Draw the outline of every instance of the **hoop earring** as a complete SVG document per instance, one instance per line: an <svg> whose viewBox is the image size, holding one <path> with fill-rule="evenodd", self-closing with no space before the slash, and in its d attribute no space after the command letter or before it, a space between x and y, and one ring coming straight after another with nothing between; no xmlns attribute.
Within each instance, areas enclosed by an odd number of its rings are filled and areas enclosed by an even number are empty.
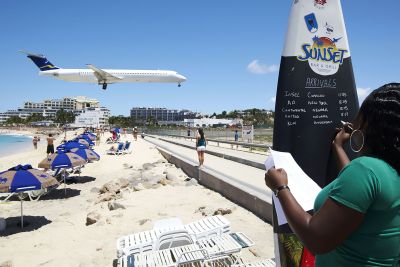
<svg viewBox="0 0 400 267"><path fill-rule="evenodd" d="M364 144L364 136L362 131L358 129L356 130L355 130L351 133L350 138L350 147L352 151L356 153L360 152L363 148ZM355 142L352 142L353 136L354 133L357 132L357 131L361 133L362 139L362 144L360 148L359 149L355 149L353 146L353 143Z"/></svg>

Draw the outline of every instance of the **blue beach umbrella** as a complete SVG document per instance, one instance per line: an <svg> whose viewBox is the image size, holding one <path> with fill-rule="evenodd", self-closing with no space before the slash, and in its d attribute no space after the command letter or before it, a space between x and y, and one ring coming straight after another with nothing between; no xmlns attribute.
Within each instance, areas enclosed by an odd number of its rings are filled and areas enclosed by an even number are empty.
<svg viewBox="0 0 400 267"><path fill-rule="evenodd" d="M100 155L95 152L94 150L89 149L85 149L73 148L75 149L71 149L70 152L74 153L80 156L86 160L90 161L95 160L100 160Z"/></svg>
<svg viewBox="0 0 400 267"><path fill-rule="evenodd" d="M21 203L21 227L23 227L23 197L21 193L25 191L38 190L46 188L54 188L59 185L58 181L52 176L37 169L33 169L31 165L18 165L6 171L0 172L0 193L18 193Z"/></svg>
<svg viewBox="0 0 400 267"><path fill-rule="evenodd" d="M78 142L78 143L86 145L89 148L91 146L95 145L94 144L91 140L87 140L82 138L77 138L72 141L77 142Z"/></svg>
<svg viewBox="0 0 400 267"><path fill-rule="evenodd" d="M87 147L87 146L78 142L74 141L69 141L65 143L60 145L57 147L57 151L62 152L67 152L72 149L77 148L82 149L86 149Z"/></svg>
<svg viewBox="0 0 400 267"><path fill-rule="evenodd" d="M94 135L94 134L90 132L87 132L83 134L78 136L79 139L81 137L85 139L88 138L92 141L96 140L96 135Z"/></svg>
<svg viewBox="0 0 400 267"><path fill-rule="evenodd" d="M54 170L59 169L63 169L63 176L65 193L66 195L65 180L66 180L65 173L65 169L70 168L72 168L86 164L86 160L74 153L68 152L66 153L57 153L49 155L48 157L41 161L38 165L39 168L51 169Z"/></svg>

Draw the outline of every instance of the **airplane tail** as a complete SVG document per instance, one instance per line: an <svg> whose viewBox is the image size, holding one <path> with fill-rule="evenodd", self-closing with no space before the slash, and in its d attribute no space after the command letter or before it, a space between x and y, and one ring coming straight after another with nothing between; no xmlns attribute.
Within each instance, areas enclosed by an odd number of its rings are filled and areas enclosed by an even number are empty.
<svg viewBox="0 0 400 267"><path fill-rule="evenodd" d="M47 59L44 55L41 55L33 54L21 51L22 52L28 55L27 56L27 57L32 60L35 65L41 70L39 71L45 71L58 69L60 68L54 65L50 62Z"/></svg>

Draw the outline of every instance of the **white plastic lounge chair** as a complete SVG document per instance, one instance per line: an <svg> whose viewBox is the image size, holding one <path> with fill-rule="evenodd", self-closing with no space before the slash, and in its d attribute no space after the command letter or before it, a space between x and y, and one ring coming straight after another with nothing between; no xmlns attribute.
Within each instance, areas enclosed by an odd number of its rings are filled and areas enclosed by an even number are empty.
<svg viewBox="0 0 400 267"><path fill-rule="evenodd" d="M230 227L230 223L227 219L220 215L215 215L217 216L212 216L206 217L202 219L188 224L184 226L192 237L193 239L198 240L215 236L221 235L226 233L230 233L231 229Z"/></svg>
<svg viewBox="0 0 400 267"><path fill-rule="evenodd" d="M275 261L272 259L264 259L264 260L248 263L233 264L232 267L275 267L276 265Z"/></svg>
<svg viewBox="0 0 400 267"><path fill-rule="evenodd" d="M116 149L115 150L111 150L111 149L106 151L107 154L112 155L119 155L123 153L124 145L124 143L118 143L118 145Z"/></svg>
<svg viewBox="0 0 400 267"><path fill-rule="evenodd" d="M197 245L193 244L192 245L182 246L174 248L156 251L152 251L138 254L134 255L124 256L118 260L118 266L123 267L148 267L152 266L163 267L173 267L177 266L181 264L186 264L194 262L202 262L208 257L205 251L200 249Z"/></svg>
<svg viewBox="0 0 400 267"><path fill-rule="evenodd" d="M183 229L178 229L169 231L164 232L160 232L158 235L156 232L157 238L157 243L153 248L154 251L172 248L182 246L189 245L194 243L187 230Z"/></svg>
<svg viewBox="0 0 400 267"><path fill-rule="evenodd" d="M146 231L137 233L122 237L117 240L117 258L124 256L122 255L127 255L140 253L153 250L153 248L157 242L156 232L153 230Z"/></svg>
<svg viewBox="0 0 400 267"><path fill-rule="evenodd" d="M210 216L186 225L182 225L181 221L176 218L161 220L155 223L153 230L133 234L121 237L117 241L117 257L120 257L124 255L129 255L133 253L137 253L157 248L157 243L162 235L163 232L177 233L185 229L193 241L194 242L198 240L205 239L215 236L218 236L223 234L230 233L230 223L227 219L220 215ZM152 245L151 249L148 248Z"/></svg>
<svg viewBox="0 0 400 267"><path fill-rule="evenodd" d="M5 198L2 200L0 200L0 202L4 202L9 201L7 200L15 194L16 193L0 193L0 198Z"/></svg>

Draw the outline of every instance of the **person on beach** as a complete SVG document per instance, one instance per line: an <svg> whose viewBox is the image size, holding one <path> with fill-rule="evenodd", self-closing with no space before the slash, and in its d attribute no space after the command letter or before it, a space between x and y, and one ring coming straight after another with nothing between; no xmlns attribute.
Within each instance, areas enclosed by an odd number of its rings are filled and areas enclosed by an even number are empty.
<svg viewBox="0 0 400 267"><path fill-rule="evenodd" d="M138 133L137 127L134 127L133 130L132 134L133 133L134 140L137 141L137 137Z"/></svg>
<svg viewBox="0 0 400 267"><path fill-rule="evenodd" d="M100 136L101 133L99 128L97 128L96 131L96 146L99 146L100 144L101 138L101 134Z"/></svg>
<svg viewBox="0 0 400 267"><path fill-rule="evenodd" d="M332 149L337 156L340 170L339 176L331 183L321 190L314 203L314 215L309 214L303 210L291 193L288 187L288 179L285 170L272 168L265 174L265 181L267 185L278 197L290 227L308 249L316 255L316 266L399 266L400 262L400 83L391 83L383 86L373 91L362 104L353 124L347 123L338 132L332 143ZM350 148L360 156L350 161L342 146L349 141Z"/></svg>
<svg viewBox="0 0 400 267"><path fill-rule="evenodd" d="M38 139L37 136L34 136L33 140L32 140L34 148L34 149L38 149L37 148Z"/></svg>
<svg viewBox="0 0 400 267"><path fill-rule="evenodd" d="M50 133L47 138L47 154L54 154L54 141L55 139L51 133Z"/></svg>
<svg viewBox="0 0 400 267"><path fill-rule="evenodd" d="M196 135L196 148L198 156L199 163L199 167L203 166L204 162L204 155L206 148L206 139L204 135L204 132L202 128L199 128Z"/></svg>

